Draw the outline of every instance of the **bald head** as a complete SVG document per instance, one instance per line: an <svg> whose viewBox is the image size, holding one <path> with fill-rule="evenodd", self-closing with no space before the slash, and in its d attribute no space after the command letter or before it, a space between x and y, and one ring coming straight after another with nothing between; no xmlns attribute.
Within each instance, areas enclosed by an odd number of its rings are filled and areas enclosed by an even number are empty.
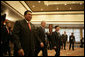
<svg viewBox="0 0 85 57"><path fill-rule="evenodd" d="M64 31L64 34L66 34L66 31Z"/></svg>
<svg viewBox="0 0 85 57"><path fill-rule="evenodd" d="M42 21L41 24L42 27L45 27L46 26L46 22L44 21Z"/></svg>

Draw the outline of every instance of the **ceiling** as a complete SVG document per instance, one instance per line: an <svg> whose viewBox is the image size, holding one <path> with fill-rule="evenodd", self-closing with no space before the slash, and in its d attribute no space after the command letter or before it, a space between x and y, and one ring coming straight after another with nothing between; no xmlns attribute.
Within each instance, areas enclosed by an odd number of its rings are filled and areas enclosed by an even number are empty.
<svg viewBox="0 0 85 57"><path fill-rule="evenodd" d="M32 11L32 14L35 15L42 15L40 14L44 15L49 14L54 15L57 14L57 15L61 14L59 15L64 14L69 14L67 15L72 14L84 14L84 1L1 1L1 6L3 3L4 7L2 5L1 8L2 6L1 10L3 10L2 13L3 11L7 13L9 12L7 11L8 9L10 13L12 13L9 9L9 8L15 12L20 16L23 18L25 18L23 16L25 11L28 10Z"/></svg>
<svg viewBox="0 0 85 57"><path fill-rule="evenodd" d="M53 12L57 13L55 12L64 12L65 13L67 11L84 11L84 1L1 1L1 3L3 3L9 6L16 11L21 15L23 16L23 15L26 10L30 10L34 13L32 14L40 13L40 14L44 12L47 13L48 12L52 13L51 12L55 13ZM16 5L16 6L15 7L15 5Z"/></svg>
<svg viewBox="0 0 85 57"><path fill-rule="evenodd" d="M84 1L25 1L25 2L28 6L33 12L48 12L61 11L83 11L84 9Z"/></svg>
<svg viewBox="0 0 85 57"><path fill-rule="evenodd" d="M6 19L13 21L17 20L21 20L23 18L22 15L21 15L14 10L10 7L2 3L1 4L1 15L6 14Z"/></svg>

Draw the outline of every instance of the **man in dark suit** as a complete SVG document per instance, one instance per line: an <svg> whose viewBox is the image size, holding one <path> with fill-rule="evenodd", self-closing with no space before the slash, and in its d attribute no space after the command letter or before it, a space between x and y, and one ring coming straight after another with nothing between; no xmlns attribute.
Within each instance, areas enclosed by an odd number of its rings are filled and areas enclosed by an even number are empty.
<svg viewBox="0 0 85 57"><path fill-rule="evenodd" d="M66 50L65 46L66 48L67 37L68 37L66 33L66 32L65 30L63 35L62 33L62 37L63 41L62 42L64 43L62 43L64 47L64 50Z"/></svg>
<svg viewBox="0 0 85 57"><path fill-rule="evenodd" d="M80 45L81 48L85 47L84 46L84 37L82 37L82 39L80 41L81 44Z"/></svg>
<svg viewBox="0 0 85 57"><path fill-rule="evenodd" d="M52 44L53 42L53 48L55 49L56 53L55 57L56 56L60 56L60 52L61 40L61 36L59 32L60 28L59 26L55 26L55 32L53 32L53 39Z"/></svg>
<svg viewBox="0 0 85 57"><path fill-rule="evenodd" d="M40 38L42 43L44 43L44 46L40 47L39 45L36 46L37 50L36 48L36 56L38 54L41 49L42 51L43 55L42 53L43 56L47 56L47 46L45 38L46 33L45 35L45 29L46 23L47 22L43 21L41 23L41 26L37 28L37 33L39 37Z"/></svg>
<svg viewBox="0 0 85 57"><path fill-rule="evenodd" d="M69 47L69 51L71 48L71 44L72 46L72 50L74 50L74 46L75 38L74 33L71 33L71 36L69 38L70 46Z"/></svg>
<svg viewBox="0 0 85 57"><path fill-rule="evenodd" d="M35 26L30 22L32 18L32 12L28 10L26 11L25 11L24 15L25 19L18 21L16 21L14 26L13 33L14 40L15 52L15 56L19 56L17 55L22 56L35 56L35 45L36 47L35 42L36 40L41 41L37 38L36 33ZM40 42L39 41L39 43L40 43ZM42 46L42 45L41 44L41 46Z"/></svg>
<svg viewBox="0 0 85 57"><path fill-rule="evenodd" d="M1 30L1 40L2 44L1 42L2 46L2 50L1 48L3 54L6 55L7 55L7 51L10 57L10 51L9 42L11 39L11 32L10 34L11 30L11 23L10 22L6 22L6 26L3 26Z"/></svg>
<svg viewBox="0 0 85 57"><path fill-rule="evenodd" d="M3 33L2 30L3 26L4 26L3 22L5 21L6 15L6 14L2 15L1 16L1 24L0 28L1 28L1 36L2 34ZM1 51L0 55L3 56L3 45L2 41L3 43L2 38L3 40L2 35L1 37L0 44L1 50L0 51Z"/></svg>
<svg viewBox="0 0 85 57"><path fill-rule="evenodd" d="M49 45L49 49L52 50L52 32L51 32L47 33L47 34Z"/></svg>

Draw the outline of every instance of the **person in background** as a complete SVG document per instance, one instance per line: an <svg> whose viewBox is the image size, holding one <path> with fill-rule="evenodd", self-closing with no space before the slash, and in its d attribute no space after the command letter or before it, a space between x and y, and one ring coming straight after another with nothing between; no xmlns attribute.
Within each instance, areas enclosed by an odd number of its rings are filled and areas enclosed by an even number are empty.
<svg viewBox="0 0 85 57"><path fill-rule="evenodd" d="M63 49L63 37L61 35L61 49Z"/></svg>
<svg viewBox="0 0 85 57"><path fill-rule="evenodd" d="M49 48L51 51L52 49L52 32L48 32L50 33L47 33L48 40Z"/></svg>
<svg viewBox="0 0 85 57"><path fill-rule="evenodd" d="M53 49L55 49L56 53L55 57L56 56L60 56L60 52L61 44L61 38L60 31L59 33L60 27L59 26L55 26L55 32L53 32L52 36L53 34L53 38L51 39L53 39L52 44L53 42Z"/></svg>
<svg viewBox="0 0 85 57"><path fill-rule="evenodd" d="M3 40L2 36L3 32L2 33L2 29L4 26L3 22L4 23L5 22L6 14L2 14L4 15L1 15L1 27L0 25L1 29L1 37L0 44L1 50L0 51L1 51L0 55L3 56L3 43L2 38Z"/></svg>
<svg viewBox="0 0 85 57"><path fill-rule="evenodd" d="M1 34L2 46L2 50L4 55L2 56L9 55L9 57L11 53L10 52L9 40L10 42L12 37L11 36L11 23L7 21L6 24L6 26L3 26L1 30Z"/></svg>
<svg viewBox="0 0 85 57"><path fill-rule="evenodd" d="M74 48L75 38L74 33L71 33L70 37L69 38L70 45L69 46L69 51L71 48L72 45L72 49L74 52Z"/></svg>
<svg viewBox="0 0 85 57"><path fill-rule="evenodd" d="M82 37L81 42L81 43L80 47L83 48L84 46L84 37Z"/></svg>
<svg viewBox="0 0 85 57"><path fill-rule="evenodd" d="M65 30L63 35L62 33L62 37L63 41L62 39L62 44L64 48L64 50L66 50L66 46L67 38L68 37L66 33L66 32Z"/></svg>
<svg viewBox="0 0 85 57"><path fill-rule="evenodd" d="M43 46L39 46L38 42L36 48L36 57L37 55L40 51L41 49L43 54L41 55L45 56L49 56L47 54L47 46L46 41L47 37L45 31L46 22L44 21L42 21L41 24L41 26L37 28L37 33L39 37L40 40L41 38L41 42L45 45Z"/></svg>

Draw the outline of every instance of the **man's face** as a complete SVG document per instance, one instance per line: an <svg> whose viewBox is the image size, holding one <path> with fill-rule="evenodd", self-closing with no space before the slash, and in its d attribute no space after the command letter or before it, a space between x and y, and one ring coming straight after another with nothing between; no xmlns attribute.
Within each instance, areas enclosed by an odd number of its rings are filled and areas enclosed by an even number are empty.
<svg viewBox="0 0 85 57"><path fill-rule="evenodd" d="M58 27L57 26L56 31L59 31L60 29L60 27Z"/></svg>
<svg viewBox="0 0 85 57"><path fill-rule="evenodd" d="M28 12L25 16L25 18L27 21L31 21L32 17L32 13L30 12Z"/></svg>
<svg viewBox="0 0 85 57"><path fill-rule="evenodd" d="M72 33L71 35L73 36L75 34Z"/></svg>
<svg viewBox="0 0 85 57"><path fill-rule="evenodd" d="M44 27L46 26L46 22L42 22L41 26L42 24L42 27Z"/></svg>
<svg viewBox="0 0 85 57"><path fill-rule="evenodd" d="M64 31L64 34L66 34L66 31Z"/></svg>

